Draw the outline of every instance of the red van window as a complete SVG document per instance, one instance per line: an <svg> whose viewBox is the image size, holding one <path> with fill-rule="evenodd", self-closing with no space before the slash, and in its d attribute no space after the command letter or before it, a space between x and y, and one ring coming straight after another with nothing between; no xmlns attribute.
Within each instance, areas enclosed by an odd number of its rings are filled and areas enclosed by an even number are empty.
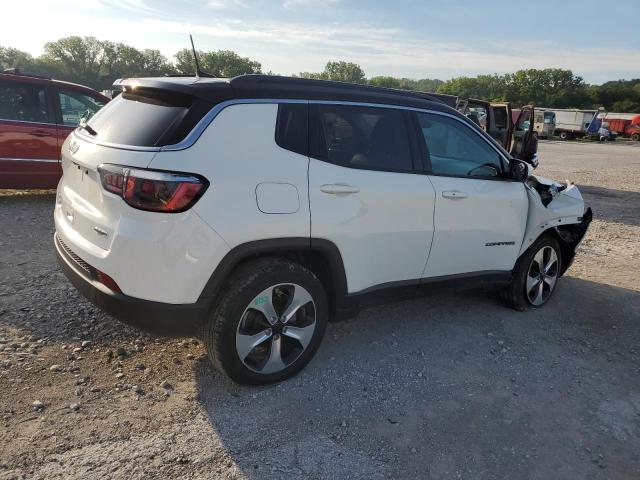
<svg viewBox="0 0 640 480"><path fill-rule="evenodd" d="M7 120L22 121L42 123L52 123L47 106L45 89L41 86L11 82L0 82L0 119Z"/></svg>

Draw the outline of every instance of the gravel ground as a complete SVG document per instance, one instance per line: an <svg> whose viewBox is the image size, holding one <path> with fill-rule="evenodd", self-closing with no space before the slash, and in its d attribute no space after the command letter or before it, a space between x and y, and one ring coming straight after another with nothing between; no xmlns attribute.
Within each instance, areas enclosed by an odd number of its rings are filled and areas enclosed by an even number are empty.
<svg viewBox="0 0 640 480"><path fill-rule="evenodd" d="M52 194L0 196L0 478L193 478L382 479L386 478L479 479L526 478L640 479L640 265L640 144L600 144L541 142L539 172L551 178L574 180L595 212L595 219L577 258L549 305L535 312L517 313L502 306L494 295L482 291L446 292L365 310L355 319L330 325L318 355L298 377L277 386L255 388L236 386L210 368L201 344L196 340L155 339L120 324L95 309L74 290L58 270L52 251Z"/></svg>

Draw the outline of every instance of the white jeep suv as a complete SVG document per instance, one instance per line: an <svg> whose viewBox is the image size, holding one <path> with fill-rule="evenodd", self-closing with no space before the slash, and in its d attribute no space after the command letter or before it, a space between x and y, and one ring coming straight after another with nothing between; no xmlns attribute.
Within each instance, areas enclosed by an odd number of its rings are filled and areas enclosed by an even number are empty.
<svg viewBox="0 0 640 480"><path fill-rule="evenodd" d="M96 305L123 321L151 331L171 335L202 335L212 362L237 382L260 384L284 380L303 368L318 349L328 320L353 313L364 293L395 287L429 285L437 281L471 280L502 284L505 301L518 310L545 305L571 261L592 217L577 188L534 177L530 166L506 152L474 122L427 94L294 78L250 75L231 79L187 78L146 78L122 80L123 93L70 135L62 149L63 177L58 187L55 214L55 246L59 263L70 281Z"/></svg>

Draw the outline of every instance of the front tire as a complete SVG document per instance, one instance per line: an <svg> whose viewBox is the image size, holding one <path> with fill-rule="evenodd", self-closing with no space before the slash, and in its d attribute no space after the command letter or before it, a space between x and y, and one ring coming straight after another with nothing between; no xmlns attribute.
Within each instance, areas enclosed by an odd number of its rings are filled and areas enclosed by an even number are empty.
<svg viewBox="0 0 640 480"><path fill-rule="evenodd" d="M208 354L214 366L238 383L251 384L268 384L282 381L298 373L312 358L318 349L325 332L328 315L328 302L323 286L315 274L300 264L282 258L264 258L244 264L232 274L218 298L218 304L204 327L203 337Z"/></svg>
<svg viewBox="0 0 640 480"><path fill-rule="evenodd" d="M519 311L523 311L541 307L547 303L555 291L560 274L562 264L561 251L557 240L549 235L543 235L530 246L518 260L514 269L512 279L510 283L503 292L504 298L511 307Z"/></svg>

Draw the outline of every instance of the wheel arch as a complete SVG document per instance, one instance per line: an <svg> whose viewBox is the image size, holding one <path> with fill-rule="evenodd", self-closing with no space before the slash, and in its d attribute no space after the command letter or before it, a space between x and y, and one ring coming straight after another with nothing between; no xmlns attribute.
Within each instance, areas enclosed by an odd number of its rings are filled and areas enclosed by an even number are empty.
<svg viewBox="0 0 640 480"><path fill-rule="evenodd" d="M535 241L545 235L550 236L556 239L560 247L561 265L559 276L563 275L573 262L578 244L581 242L593 218L592 210L589 206L581 218L580 223L551 226L539 234L524 251L522 251L518 259L522 257Z"/></svg>
<svg viewBox="0 0 640 480"><path fill-rule="evenodd" d="M280 257L287 258L301 264L316 274L322 283L328 296L330 311L332 316L345 298L348 292L345 268L340 251L334 243L325 239L301 237L284 237L258 240L240 244L229 251L218 265L207 282L198 300L213 303L230 274L246 262L265 257Z"/></svg>

